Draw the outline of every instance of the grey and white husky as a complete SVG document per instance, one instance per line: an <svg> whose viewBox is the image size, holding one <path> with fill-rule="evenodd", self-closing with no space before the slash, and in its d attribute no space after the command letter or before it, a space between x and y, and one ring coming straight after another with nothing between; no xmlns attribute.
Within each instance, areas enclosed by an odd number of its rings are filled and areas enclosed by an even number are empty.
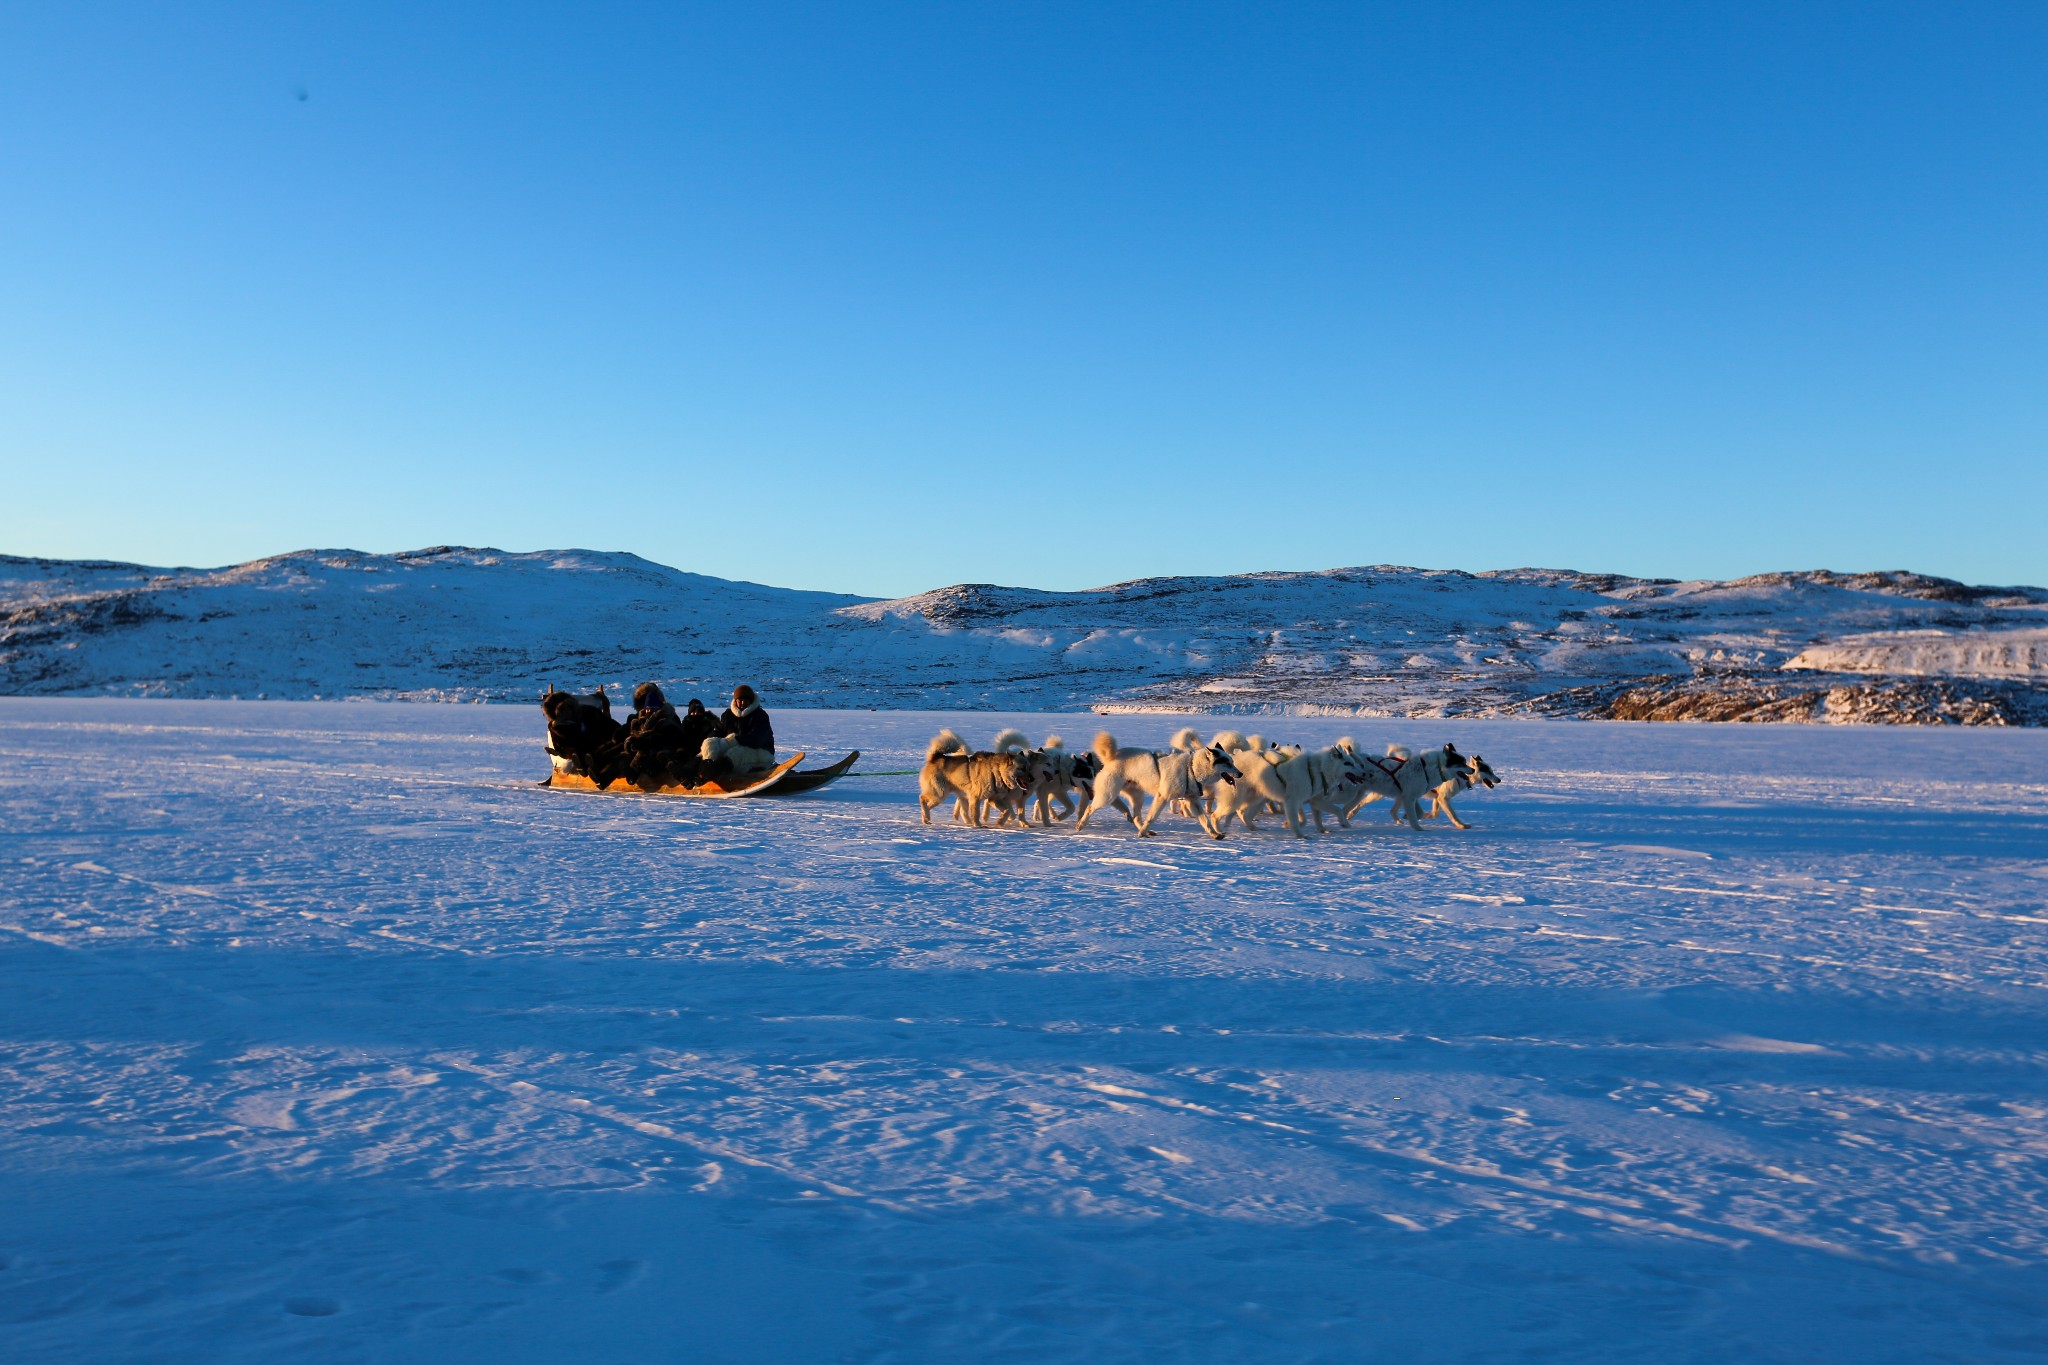
<svg viewBox="0 0 2048 1365"><path fill-rule="evenodd" d="M1461 820L1451 804L1454 797L1479 786L1490 789L1500 784L1500 777L1481 756L1474 754L1467 758L1472 770L1469 776L1460 774L1433 788L1428 795L1432 803L1428 817L1446 816L1455 827L1462 830L1472 827Z"/></svg>
<svg viewBox="0 0 2048 1365"><path fill-rule="evenodd" d="M1474 771L1470 760L1457 752L1453 743L1447 743L1440 749L1432 749L1416 754L1401 745L1390 745L1385 757L1362 755L1363 789L1342 813L1347 818L1368 802L1384 796L1394 801L1392 817L1420 830L1420 802L1441 787L1463 778L1469 781Z"/></svg>
<svg viewBox="0 0 2048 1365"><path fill-rule="evenodd" d="M1094 777L1100 768L1100 761L1093 752L1070 753L1059 735L1050 735L1034 754L1033 781L1029 804L1036 809L1038 821L1042 826L1064 820L1089 800ZM1050 808L1056 800L1061 808L1055 815Z"/></svg>

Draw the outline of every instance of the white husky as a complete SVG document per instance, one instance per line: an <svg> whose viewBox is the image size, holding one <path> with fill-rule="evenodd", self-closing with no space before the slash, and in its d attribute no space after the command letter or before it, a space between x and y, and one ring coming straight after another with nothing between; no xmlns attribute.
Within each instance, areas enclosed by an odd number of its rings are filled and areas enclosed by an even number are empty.
<svg viewBox="0 0 2048 1365"><path fill-rule="evenodd" d="M1500 777L1481 756L1474 754L1468 758L1472 771L1470 776L1456 776L1432 789L1429 796L1433 804L1429 817L1446 816L1457 829L1470 829L1469 825L1460 819L1451 803L1454 797L1481 785L1489 789L1500 784Z"/></svg>
<svg viewBox="0 0 2048 1365"><path fill-rule="evenodd" d="M1362 760L1348 738L1325 750L1306 750L1296 746L1269 747L1261 736L1245 737L1229 730L1217 734L1212 742L1229 753L1240 774L1238 783L1216 789L1213 808L1220 827L1236 816L1249 829L1256 829L1255 816L1269 812L1283 814L1291 832L1305 838L1304 822L1312 814L1319 833L1325 829L1325 814L1343 819L1343 811L1365 779Z"/></svg>
<svg viewBox="0 0 2048 1365"><path fill-rule="evenodd" d="M1256 831L1255 815L1284 806L1285 791L1273 769L1278 756L1261 744L1254 746L1235 731L1222 731L1211 742L1229 754L1239 774L1238 782L1218 786L1213 792L1212 815L1218 828L1225 826L1234 817L1240 819L1248 831Z"/></svg>
<svg viewBox="0 0 2048 1365"><path fill-rule="evenodd" d="M1134 801L1149 794L1152 802L1142 819L1131 816L1138 835L1150 835L1153 822L1165 807L1177 801L1189 801L1204 830L1219 840L1224 837L1221 826L1207 808L1209 791L1219 783L1227 785L1237 781L1238 771L1229 755L1221 748L1184 742L1194 732L1185 729L1176 736L1174 748L1162 754L1141 750L1120 750L1112 736L1106 732L1096 735L1092 750L1102 766L1094 778L1092 799L1077 821L1077 828L1084 827L1093 814L1128 794Z"/></svg>
<svg viewBox="0 0 2048 1365"><path fill-rule="evenodd" d="M1454 744L1448 743L1440 749L1427 750L1417 756L1402 745L1390 745L1385 757L1357 754L1364 761L1357 767L1364 780L1357 798L1341 811L1346 820L1366 803L1383 796L1393 799L1392 819L1408 821L1412 828L1420 829L1420 802L1438 787L1473 775L1472 763L1456 751Z"/></svg>

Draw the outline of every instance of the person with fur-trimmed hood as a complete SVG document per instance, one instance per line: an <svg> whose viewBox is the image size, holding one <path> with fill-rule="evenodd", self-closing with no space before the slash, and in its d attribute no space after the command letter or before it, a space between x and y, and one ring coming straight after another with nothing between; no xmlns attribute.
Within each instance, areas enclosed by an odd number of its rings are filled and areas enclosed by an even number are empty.
<svg viewBox="0 0 2048 1365"><path fill-rule="evenodd" d="M714 736L704 740L700 752L706 763L715 765L722 759L737 773L773 768L775 742L769 715L760 705L758 696L750 685L741 684L734 689L731 705L719 716Z"/></svg>

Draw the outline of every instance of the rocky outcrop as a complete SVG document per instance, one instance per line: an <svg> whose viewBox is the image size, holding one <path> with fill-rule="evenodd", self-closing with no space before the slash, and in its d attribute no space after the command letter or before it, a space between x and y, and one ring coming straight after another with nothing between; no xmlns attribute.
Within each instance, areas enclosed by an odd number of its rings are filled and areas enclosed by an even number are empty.
<svg viewBox="0 0 2048 1365"><path fill-rule="evenodd" d="M1565 689L1507 708L1511 713L1623 721L2036 726L2048 724L2048 686L1978 680L1890 680L1856 676L1710 675L1690 677L1660 676Z"/></svg>

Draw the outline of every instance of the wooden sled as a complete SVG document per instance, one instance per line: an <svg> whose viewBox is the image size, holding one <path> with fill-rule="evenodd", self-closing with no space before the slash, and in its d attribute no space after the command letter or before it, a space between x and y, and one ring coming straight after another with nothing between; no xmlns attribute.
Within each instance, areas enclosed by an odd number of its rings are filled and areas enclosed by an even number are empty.
<svg viewBox="0 0 2048 1365"><path fill-rule="evenodd" d="M820 787L845 774L860 756L860 751L854 750L842 759L826 767L812 770L787 772L772 788L757 794L775 796L792 795Z"/></svg>
<svg viewBox="0 0 2048 1365"><path fill-rule="evenodd" d="M769 770L719 776L694 786L639 786L622 777L613 780L604 792L704 798L728 798L767 795L785 795L820 787L846 772L860 755L858 750L831 766L807 772L795 771L806 755L800 751ZM542 785L554 788L592 792L600 790L592 777L556 769Z"/></svg>

